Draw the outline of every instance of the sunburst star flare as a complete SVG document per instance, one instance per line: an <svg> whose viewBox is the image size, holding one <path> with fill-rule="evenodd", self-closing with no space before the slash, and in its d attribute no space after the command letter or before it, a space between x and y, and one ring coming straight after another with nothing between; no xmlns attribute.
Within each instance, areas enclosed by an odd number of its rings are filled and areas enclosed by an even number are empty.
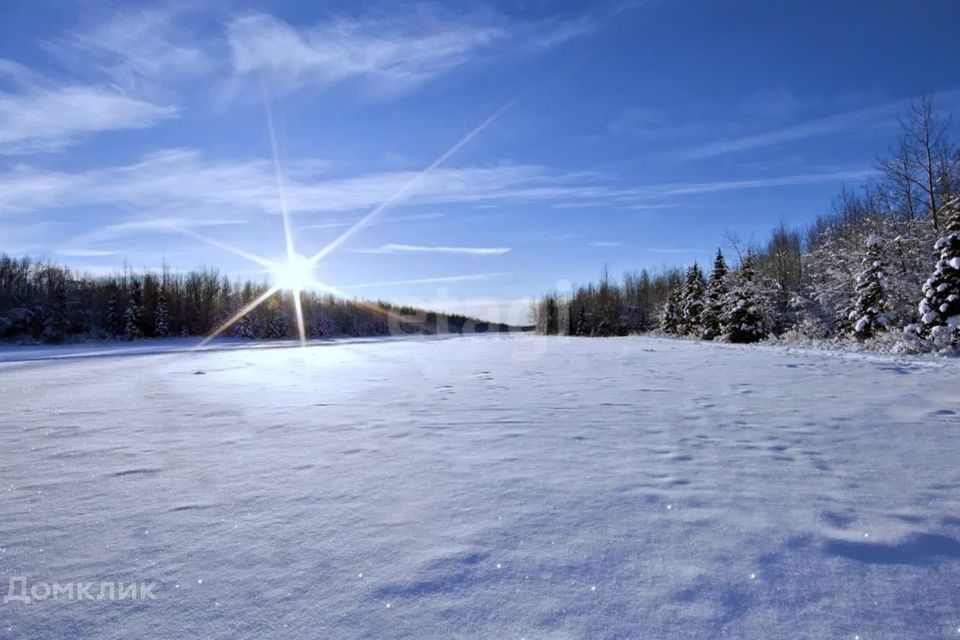
<svg viewBox="0 0 960 640"><path fill-rule="evenodd" d="M421 171L415 175L353 225L308 259L297 253L288 210L282 172L269 97L264 85L264 97L266 117L283 228L286 259L282 262L275 262L183 228L175 228L179 232L245 258L266 268L273 278L273 284L268 290L246 305L202 340L196 348L202 348L272 296L282 290L288 291L292 294L299 341L301 345L306 345L306 330L301 295L305 290L319 290L344 297L350 297L337 288L317 280L314 271L318 263L382 214L385 210L401 201L417 184L480 134L512 106L516 98L510 100L482 121ZM366 303L360 303L363 307L374 310L398 321L403 319L388 309Z"/></svg>

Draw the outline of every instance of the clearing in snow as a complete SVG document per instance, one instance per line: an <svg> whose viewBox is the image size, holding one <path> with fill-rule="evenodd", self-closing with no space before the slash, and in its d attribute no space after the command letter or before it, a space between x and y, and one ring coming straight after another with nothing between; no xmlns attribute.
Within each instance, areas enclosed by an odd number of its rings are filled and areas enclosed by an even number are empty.
<svg viewBox="0 0 960 640"><path fill-rule="evenodd" d="M328 343L302 349L270 348L127 354L111 349L35 349L0 353L0 589L17 577L37 583L155 582L154 599L10 601L0 605L0 635L13 638L587 638L948 638L960 636L960 364L638 338L586 340L522 335Z"/></svg>

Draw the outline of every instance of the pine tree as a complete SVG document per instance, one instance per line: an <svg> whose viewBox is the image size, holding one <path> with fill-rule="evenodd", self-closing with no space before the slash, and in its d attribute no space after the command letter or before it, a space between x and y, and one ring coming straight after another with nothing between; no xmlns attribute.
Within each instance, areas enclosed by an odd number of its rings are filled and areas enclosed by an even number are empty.
<svg viewBox="0 0 960 640"><path fill-rule="evenodd" d="M722 320L725 340L736 343L750 343L759 341L766 336L765 317L761 295L757 287L753 256L749 252L743 259L735 275L733 286L727 296Z"/></svg>
<svg viewBox="0 0 960 640"><path fill-rule="evenodd" d="M721 336L723 331L722 324L723 306L729 292L727 284L728 268L721 252L718 248L713 270L706 288L704 308L701 317L701 337L706 340L713 340Z"/></svg>
<svg viewBox="0 0 960 640"><path fill-rule="evenodd" d="M947 234L936 241L935 248L940 254L933 273L923 286L923 298L919 305L921 324L912 328L934 348L941 350L960 349L960 196L941 208L941 217Z"/></svg>
<svg viewBox="0 0 960 640"><path fill-rule="evenodd" d="M870 236L867 241L867 253L862 262L863 270L857 275L855 292L856 296L853 307L849 314L848 318L852 324L853 333L858 339L863 340L870 338L878 331L886 328L888 321L886 314L888 285L886 273L887 269L883 259L882 242L878 236Z"/></svg>
<svg viewBox="0 0 960 640"><path fill-rule="evenodd" d="M269 327L269 337L275 339L281 339L289 337L290 333L289 323L286 314L280 309L275 309L271 316Z"/></svg>
<svg viewBox="0 0 960 640"><path fill-rule="evenodd" d="M559 321L558 306L556 298L552 296L547 296L545 303L545 329L544 333L547 335L557 335L559 332Z"/></svg>
<svg viewBox="0 0 960 640"><path fill-rule="evenodd" d="M142 294L140 281L134 278L131 282L129 289L128 303L124 315L124 328L123 335L125 340L133 340L139 338L141 334L139 323L140 309L142 301Z"/></svg>
<svg viewBox="0 0 960 640"><path fill-rule="evenodd" d="M249 315L245 315L239 319L235 325L234 332L235 337L243 339L254 339L255 335L253 329L252 322Z"/></svg>
<svg viewBox="0 0 960 640"><path fill-rule="evenodd" d="M50 311L44 321L43 341L53 343L60 343L65 339L69 330L69 323L67 315L67 290L65 281L60 281L56 283L52 298Z"/></svg>
<svg viewBox="0 0 960 640"><path fill-rule="evenodd" d="M662 332L669 334L678 334L680 326L683 320L681 309L682 305L682 297L683 291L682 286L675 286L671 292L661 311L660 318L660 328Z"/></svg>
<svg viewBox="0 0 960 640"><path fill-rule="evenodd" d="M704 309L705 287L705 282L703 274L698 264L694 263L688 270L686 279L682 290L680 306L680 323L677 330L680 335L700 335L701 331L702 314Z"/></svg>
<svg viewBox="0 0 960 640"><path fill-rule="evenodd" d="M315 337L327 337L333 335L334 331L332 318L326 308L319 308L311 324L311 334ZM389 327L387 327L386 332L389 332Z"/></svg>
<svg viewBox="0 0 960 640"><path fill-rule="evenodd" d="M579 336L584 336L588 335L589 331L587 324L585 307L582 303L579 307L576 326L575 328L574 335Z"/></svg>
<svg viewBox="0 0 960 640"><path fill-rule="evenodd" d="M169 316L163 287L161 286L158 291L158 293L154 316L154 335L159 338L166 338L170 335L169 322Z"/></svg>
<svg viewBox="0 0 960 640"><path fill-rule="evenodd" d="M625 335L626 331L620 289L611 280L608 269L605 265L602 272L601 280L596 291L595 323L593 329L593 335L604 337Z"/></svg>
<svg viewBox="0 0 960 640"><path fill-rule="evenodd" d="M120 336L123 331L123 318L119 311L119 307L116 291L109 296L105 316L105 330L112 336Z"/></svg>

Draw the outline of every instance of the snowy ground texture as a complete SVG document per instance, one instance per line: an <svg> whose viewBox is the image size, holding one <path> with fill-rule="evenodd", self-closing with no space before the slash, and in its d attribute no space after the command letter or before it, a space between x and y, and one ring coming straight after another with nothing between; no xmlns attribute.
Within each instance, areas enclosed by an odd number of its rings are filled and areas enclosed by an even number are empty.
<svg viewBox="0 0 960 640"><path fill-rule="evenodd" d="M219 349L200 353L84 353L83 349L4 351L0 385L0 590L16 575L37 582L156 580L155 600L0 604L0 636L16 638L563 638L833 638L960 639L960 364L640 338L574 339L525 335L335 343L306 348Z"/></svg>

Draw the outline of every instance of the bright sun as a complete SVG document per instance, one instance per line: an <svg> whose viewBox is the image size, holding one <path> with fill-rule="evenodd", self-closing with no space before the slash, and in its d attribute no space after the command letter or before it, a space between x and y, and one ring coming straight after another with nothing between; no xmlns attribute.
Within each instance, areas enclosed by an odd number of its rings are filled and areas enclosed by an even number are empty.
<svg viewBox="0 0 960 640"><path fill-rule="evenodd" d="M312 288L316 281L313 276L314 264L308 259L300 255L293 254L285 262L277 264L272 268L272 272L274 283L279 288L296 292Z"/></svg>
<svg viewBox="0 0 960 640"><path fill-rule="evenodd" d="M314 268L326 256L378 217L389 207L402 200L404 194L490 125L511 106L515 99L509 101L483 121L424 169L410 178L395 191L309 259L296 253L283 188L282 174L278 156L269 101L266 101L267 122L283 222L287 259L281 263L277 263L188 230L177 227L171 227L185 234L234 253L254 262L269 270L274 284L210 333L199 343L198 348L204 346L282 289L297 294L303 291L314 290L344 297L348 295L314 278ZM292 295L301 346L306 344L306 334L301 295ZM376 306L375 311L389 315L393 313Z"/></svg>

